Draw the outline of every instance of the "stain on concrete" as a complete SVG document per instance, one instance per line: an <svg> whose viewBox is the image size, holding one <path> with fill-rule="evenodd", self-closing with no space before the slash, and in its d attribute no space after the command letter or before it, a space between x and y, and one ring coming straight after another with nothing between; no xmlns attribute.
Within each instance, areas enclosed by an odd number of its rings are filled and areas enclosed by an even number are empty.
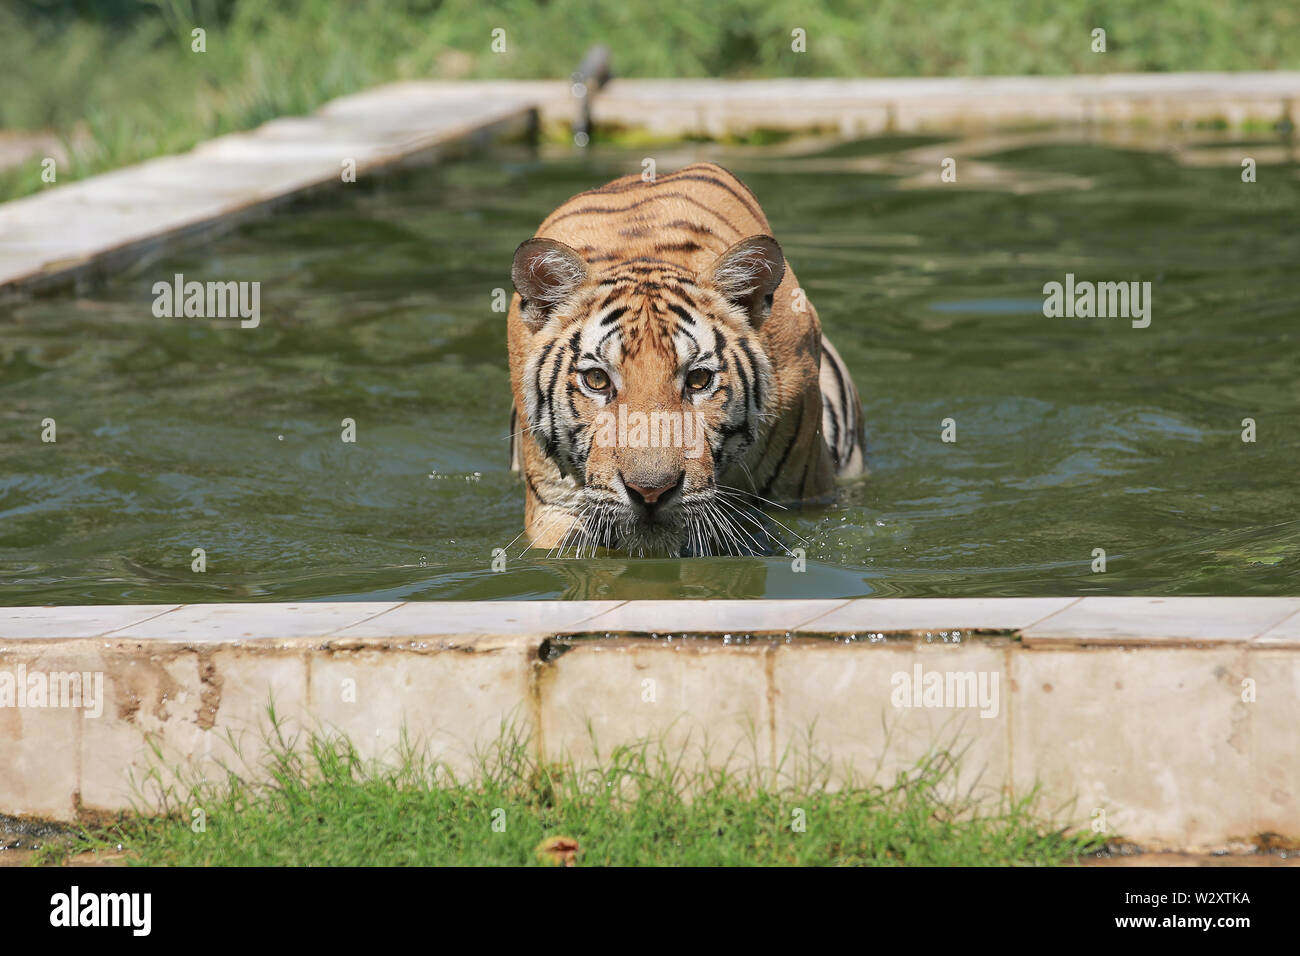
<svg viewBox="0 0 1300 956"><path fill-rule="evenodd" d="M199 663L200 699L197 717L197 726L204 730L211 730L215 724L222 697L223 678L216 666L214 652L211 648L198 649Z"/></svg>
<svg viewBox="0 0 1300 956"><path fill-rule="evenodd" d="M166 663L174 660L176 655L150 655L129 660L119 667L110 667L106 676L117 698L117 712L119 719L129 723L137 723L142 708L148 707L148 712L161 723L173 716L170 709L184 692L183 687L166 667Z"/></svg>

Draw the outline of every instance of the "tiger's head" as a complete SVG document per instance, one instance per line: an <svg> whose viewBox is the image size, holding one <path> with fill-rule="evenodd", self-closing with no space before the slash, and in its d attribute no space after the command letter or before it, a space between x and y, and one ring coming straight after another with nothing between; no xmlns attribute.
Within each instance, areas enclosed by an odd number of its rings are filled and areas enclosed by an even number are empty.
<svg viewBox="0 0 1300 956"><path fill-rule="evenodd" d="M521 380L524 419L542 451L573 486L565 510L577 516L577 533L590 545L623 548L634 554L740 553L752 543L760 550L755 530L738 519L735 491L718 483L756 441L774 390L772 364L757 330L770 315L774 294L785 273L785 259L775 239L761 235L739 241L700 272L659 259L641 256L597 270L570 247L554 239L532 238L518 247L511 270L522 322L532 335Z"/></svg>

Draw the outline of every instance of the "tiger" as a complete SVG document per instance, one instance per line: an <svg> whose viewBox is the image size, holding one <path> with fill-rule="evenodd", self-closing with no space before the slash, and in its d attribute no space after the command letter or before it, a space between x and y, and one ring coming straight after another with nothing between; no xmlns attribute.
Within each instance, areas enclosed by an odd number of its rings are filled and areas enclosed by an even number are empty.
<svg viewBox="0 0 1300 956"><path fill-rule="evenodd" d="M510 467L524 478L526 540L532 548L618 550L637 557L772 554L768 525L754 513L777 504L825 504L833 498L836 481L864 474L864 426L859 394L841 357L826 337L753 192L729 171L713 163L694 163L664 176L628 175L566 200L515 251L511 269L514 292L508 311L507 349L513 399L510 429Z"/></svg>

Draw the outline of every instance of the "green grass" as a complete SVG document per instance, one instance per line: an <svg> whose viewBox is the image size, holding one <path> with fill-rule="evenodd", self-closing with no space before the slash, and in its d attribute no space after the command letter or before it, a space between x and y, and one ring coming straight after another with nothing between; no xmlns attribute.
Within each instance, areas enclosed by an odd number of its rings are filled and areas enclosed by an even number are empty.
<svg viewBox="0 0 1300 956"><path fill-rule="evenodd" d="M982 810L950 795L958 762L939 750L889 786L826 791L824 770L805 760L802 771L785 768L795 783L777 789L733 769L685 771L682 761L649 744L615 749L593 769L536 765L525 740L508 732L480 759L472 779L457 781L447 769L421 758L419 748L406 744L387 770L362 760L345 737L327 734L290 735L273 719L268 748L255 773L233 772L218 784L194 785L181 799L170 789L164 816L132 814L84 832L79 842L47 844L37 862L59 862L74 852L124 849L130 862L151 865L536 865L541 842L560 835L578 841L577 865L1043 865L1067 862L1102 846L1094 834L1070 835L1036 821L1033 797ZM195 808L202 808L205 828L195 832Z"/></svg>
<svg viewBox="0 0 1300 956"><path fill-rule="evenodd" d="M935 0L722 0L709 4L592 0L352 0L106 0L100 20L66 12L79 5L57 0L27 0L16 8L0 6L0 57L7 74L0 110L0 129L51 129L63 138L71 159L59 172L59 183L191 146L216 134L251 128L275 116L305 113L334 97L382 82L408 78L564 78L592 43L608 43L618 75L639 77L884 76L1090 73L1143 70L1300 69L1300 7L1268 0L1174 0L1154 5L1141 0ZM36 160L0 175L0 199L44 189ZM1107 53L1091 52L1091 30L1107 29ZM206 53L191 53L191 28L206 29ZM791 31L806 30L807 52L791 51ZM494 28L506 29L506 53L490 49Z"/></svg>

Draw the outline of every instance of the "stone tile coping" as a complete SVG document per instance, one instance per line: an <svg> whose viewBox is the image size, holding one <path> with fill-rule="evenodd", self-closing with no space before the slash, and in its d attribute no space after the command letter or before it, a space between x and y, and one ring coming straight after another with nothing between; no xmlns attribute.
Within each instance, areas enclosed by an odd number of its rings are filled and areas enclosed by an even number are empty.
<svg viewBox="0 0 1300 956"><path fill-rule="evenodd" d="M1196 99L1234 97L1244 100L1267 99L1278 100L1300 92L1300 71L1258 71L1254 72L1186 72L1040 76L917 77L909 78L777 78L742 80L716 79L612 79L600 92L603 99L638 96L664 100L745 100L774 102L791 99L838 101L872 99L880 101L913 101L931 99L1014 97L1030 100L1050 96L1135 99L1161 97Z"/></svg>
<svg viewBox="0 0 1300 956"><path fill-rule="evenodd" d="M723 135L757 128L782 129L832 128L853 136L895 131L964 129L994 123L1055 122L1129 122L1137 119L1155 125L1220 120L1236 126L1245 121L1271 122L1300 120L1300 72L1271 72L850 79L678 80L612 80L594 100L592 114L597 124L643 126L665 135Z"/></svg>
<svg viewBox="0 0 1300 956"><path fill-rule="evenodd" d="M194 644L267 640L428 639L473 635L630 634L634 635L819 634L866 636L877 634L1001 632L1020 638L1027 647L1055 645L1246 645L1265 648L1300 647L1300 598L1214 597L1065 597L1061 598L1008 598L801 600L400 602L330 602L34 607L0 607L0 640L112 638Z"/></svg>
<svg viewBox="0 0 1300 956"><path fill-rule="evenodd" d="M406 83L381 87L330 102L311 116L278 118L251 131L213 138L185 154L166 156L47 190L0 206L0 297L24 289L39 292L154 257L173 241L209 235L287 198L342 181L345 160L354 160L358 178L370 172L435 159L474 142L526 131L535 122L538 103L555 99L556 84L464 84Z"/></svg>

